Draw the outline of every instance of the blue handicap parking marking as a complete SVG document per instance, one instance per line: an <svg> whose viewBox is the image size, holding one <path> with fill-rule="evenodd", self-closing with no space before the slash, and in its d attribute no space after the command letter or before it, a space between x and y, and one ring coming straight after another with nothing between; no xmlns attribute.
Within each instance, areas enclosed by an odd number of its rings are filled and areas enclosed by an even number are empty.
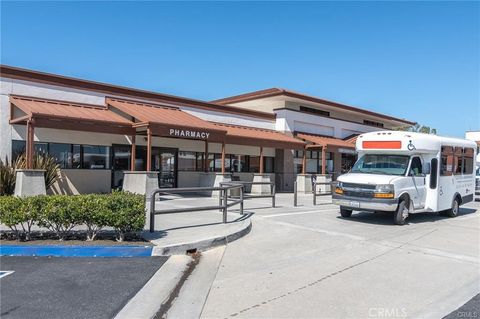
<svg viewBox="0 0 480 319"><path fill-rule="evenodd" d="M34 256L71 257L150 257L152 253L152 246L90 246L73 246L57 245L53 246L27 245L4 245L0 247L0 256Z"/></svg>
<svg viewBox="0 0 480 319"><path fill-rule="evenodd" d="M0 271L0 278L2 278L15 272L13 271Z"/></svg>

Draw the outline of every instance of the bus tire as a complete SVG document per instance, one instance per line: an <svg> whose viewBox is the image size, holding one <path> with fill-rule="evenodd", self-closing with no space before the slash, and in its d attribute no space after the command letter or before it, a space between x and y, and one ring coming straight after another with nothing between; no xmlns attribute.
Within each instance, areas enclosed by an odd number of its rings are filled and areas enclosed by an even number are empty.
<svg viewBox="0 0 480 319"><path fill-rule="evenodd" d="M399 204L396 211L394 213L394 223L397 225L404 225L405 223L405 221L408 216L408 207L405 200L402 200Z"/></svg>
<svg viewBox="0 0 480 319"><path fill-rule="evenodd" d="M457 216L459 211L460 202L457 196L452 202L452 208L451 208L446 211L445 210L445 215L449 217L455 217Z"/></svg>
<svg viewBox="0 0 480 319"><path fill-rule="evenodd" d="M341 207L340 209L340 213L342 217L347 218L351 217L352 213L352 210L344 208Z"/></svg>

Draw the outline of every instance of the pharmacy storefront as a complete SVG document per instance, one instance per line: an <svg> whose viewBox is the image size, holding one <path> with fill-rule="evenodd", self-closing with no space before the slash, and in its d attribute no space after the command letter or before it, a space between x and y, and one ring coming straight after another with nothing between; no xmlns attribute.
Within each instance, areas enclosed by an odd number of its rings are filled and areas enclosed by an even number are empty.
<svg viewBox="0 0 480 319"><path fill-rule="evenodd" d="M302 130L286 128L279 124L285 123L294 116L285 117L286 112L269 111L195 100L27 70L1 65L1 114L0 131L2 138L0 149L0 159L14 159L22 154L26 155L27 167L32 168L35 154L48 154L54 157L61 169L61 175L52 192L69 194L98 192L103 193L122 187L127 172L156 172L159 187L179 187L212 186L223 179L234 179L252 182L258 176L275 182L279 191L291 191L298 175L335 175L349 168L355 160L354 145L356 134L343 138L322 134L323 118L307 113L307 119L302 119L302 123L310 122L311 130L303 123ZM347 131L360 133L379 129L369 126L353 125L356 129Z"/></svg>

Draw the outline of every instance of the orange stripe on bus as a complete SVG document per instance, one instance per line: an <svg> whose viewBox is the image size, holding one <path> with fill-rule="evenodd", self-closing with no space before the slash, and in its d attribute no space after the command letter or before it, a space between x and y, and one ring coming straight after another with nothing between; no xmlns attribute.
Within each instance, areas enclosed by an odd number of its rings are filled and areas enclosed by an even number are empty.
<svg viewBox="0 0 480 319"><path fill-rule="evenodd" d="M401 141L364 141L363 140L362 145L364 149L401 149L402 146Z"/></svg>

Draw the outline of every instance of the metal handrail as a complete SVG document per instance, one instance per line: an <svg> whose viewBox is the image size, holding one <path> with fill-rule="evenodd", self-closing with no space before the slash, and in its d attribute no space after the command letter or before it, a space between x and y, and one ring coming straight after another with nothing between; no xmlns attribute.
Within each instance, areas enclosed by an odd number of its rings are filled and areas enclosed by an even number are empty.
<svg viewBox="0 0 480 319"><path fill-rule="evenodd" d="M275 203L276 191L276 186L274 182L260 182L234 181L231 181L227 182L221 182L220 185L241 185L243 190L241 193L243 199L258 198L272 198L272 207L275 208L276 202ZM251 193L247 193L246 194L244 186L247 185L270 185L270 194L260 195L252 195ZM228 195L228 198L237 198L240 196L236 196Z"/></svg>
<svg viewBox="0 0 480 319"><path fill-rule="evenodd" d="M243 185L227 185L229 186L211 187L202 187L180 188L169 188L157 189L152 192L150 202L150 232L154 232L155 215L177 213L191 212L198 211L219 209L223 212L222 217L222 222L227 223L227 216L228 208L240 203L240 213L243 214ZM155 198L157 194L177 194L186 193L201 192L204 191L219 191L220 202L218 206L200 206L185 208L179 208L159 210L155 209L156 202ZM240 189L240 199L228 202L228 192L233 189ZM161 197L159 196L159 201L161 201Z"/></svg>
<svg viewBox="0 0 480 319"><path fill-rule="evenodd" d="M336 186L336 182L333 181L329 182L318 182L314 181L313 180L312 185L313 204L314 205L316 205L316 200L317 196L323 196L332 195L333 193L332 189ZM330 185L330 191L328 192L317 193L317 185Z"/></svg>

